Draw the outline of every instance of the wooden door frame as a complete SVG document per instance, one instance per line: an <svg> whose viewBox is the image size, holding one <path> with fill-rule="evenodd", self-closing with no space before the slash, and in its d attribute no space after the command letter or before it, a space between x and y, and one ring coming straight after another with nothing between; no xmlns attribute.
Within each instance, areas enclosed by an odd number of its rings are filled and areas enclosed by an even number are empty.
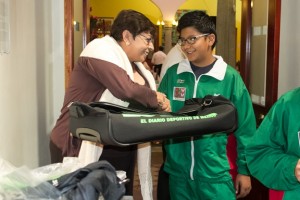
<svg viewBox="0 0 300 200"><path fill-rule="evenodd" d="M261 106L256 104L253 104L258 125L274 103L277 101L278 95L278 82L279 60L280 27L281 5L281 0L269 0L268 21L267 53L266 80L265 106ZM252 23L251 4L251 0L242 0L242 13L241 36L241 64L240 71L244 81L248 89L250 84L251 58L251 45Z"/></svg>
<svg viewBox="0 0 300 200"><path fill-rule="evenodd" d="M266 78L266 83L265 106L261 106L256 104L253 104L254 109L257 122L257 126L260 124L264 117L267 113L272 105L277 101L278 89L279 52L280 34L280 26L281 4L281 0L269 0L268 23L267 51L267 55ZM248 89L250 84L251 58L251 47L252 25L252 21L251 0L242 0L242 13L241 36L241 61L240 72L243 79ZM269 189L261 184L257 179L251 177L252 187L251 193L242 200L246 200L269 199Z"/></svg>
<svg viewBox="0 0 300 200"><path fill-rule="evenodd" d="M69 83L70 75L74 67L74 27L73 23L74 19L74 10L73 12L74 5L73 0L64 0L64 52L65 58L64 62L65 66L65 88L67 88ZM82 25L83 31L83 46L84 48L90 39L89 31L90 27L89 10L90 12L89 0L82 0L83 6L83 27Z"/></svg>
<svg viewBox="0 0 300 200"><path fill-rule="evenodd" d="M64 61L65 67L65 88L69 87L68 86L70 75L74 65L74 43L73 45L74 39L74 34L73 23L72 23L74 18L73 17L73 0L64 0L64 51L65 57Z"/></svg>

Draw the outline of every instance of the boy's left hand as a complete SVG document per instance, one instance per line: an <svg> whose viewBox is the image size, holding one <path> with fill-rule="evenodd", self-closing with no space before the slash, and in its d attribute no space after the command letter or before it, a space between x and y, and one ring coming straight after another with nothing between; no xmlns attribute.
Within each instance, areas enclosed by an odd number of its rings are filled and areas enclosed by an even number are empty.
<svg viewBox="0 0 300 200"><path fill-rule="evenodd" d="M295 168L295 175L299 183L300 181L300 159L299 159Z"/></svg>
<svg viewBox="0 0 300 200"><path fill-rule="evenodd" d="M250 176L242 175L243 174L238 174L236 178L235 184L236 194L237 199L240 198L242 198L248 195L251 189L251 181Z"/></svg>

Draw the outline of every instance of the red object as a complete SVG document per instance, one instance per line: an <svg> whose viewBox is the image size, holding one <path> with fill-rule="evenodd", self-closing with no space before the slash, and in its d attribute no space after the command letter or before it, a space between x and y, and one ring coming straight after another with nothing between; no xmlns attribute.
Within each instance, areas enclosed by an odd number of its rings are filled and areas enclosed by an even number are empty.
<svg viewBox="0 0 300 200"><path fill-rule="evenodd" d="M236 160L237 156L236 145L236 139L234 135L232 134L231 133L228 137L227 150L227 155L230 166L230 173L233 179L234 182L235 180L235 179L237 175L237 169Z"/></svg>
<svg viewBox="0 0 300 200"><path fill-rule="evenodd" d="M269 200L282 200L283 198L284 192L283 191L279 191L270 189L269 192Z"/></svg>

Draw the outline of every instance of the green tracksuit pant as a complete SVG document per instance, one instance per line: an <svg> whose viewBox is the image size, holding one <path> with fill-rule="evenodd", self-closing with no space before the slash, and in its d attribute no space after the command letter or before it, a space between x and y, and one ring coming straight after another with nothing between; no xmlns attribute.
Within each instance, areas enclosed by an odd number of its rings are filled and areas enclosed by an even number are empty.
<svg viewBox="0 0 300 200"><path fill-rule="evenodd" d="M228 180L227 182L213 182L215 183L208 182L198 181L200 180L182 179L182 178L170 175L169 177L170 183L170 191L171 199L174 200L234 200L237 198L236 197L232 180Z"/></svg>

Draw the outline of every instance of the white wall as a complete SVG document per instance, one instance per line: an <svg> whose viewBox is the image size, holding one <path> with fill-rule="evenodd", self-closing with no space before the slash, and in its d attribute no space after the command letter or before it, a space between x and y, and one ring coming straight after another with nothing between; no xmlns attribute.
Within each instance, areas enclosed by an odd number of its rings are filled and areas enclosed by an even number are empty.
<svg viewBox="0 0 300 200"><path fill-rule="evenodd" d="M280 44L279 69L278 92L278 97L287 91L291 89L296 87L300 87L300 39L299 35L300 31L300 15L299 11L300 7L300 0L282 0L281 11L281 21Z"/></svg>
<svg viewBox="0 0 300 200"><path fill-rule="evenodd" d="M11 42L10 53L0 55L0 92L1 96L0 101L1 108L0 117L0 157L9 161L16 166L25 165L31 167L35 167L49 163L48 137L54 122L57 117L62 101L64 88L64 79L63 22L63 1L59 0L10 0L10 20Z"/></svg>

